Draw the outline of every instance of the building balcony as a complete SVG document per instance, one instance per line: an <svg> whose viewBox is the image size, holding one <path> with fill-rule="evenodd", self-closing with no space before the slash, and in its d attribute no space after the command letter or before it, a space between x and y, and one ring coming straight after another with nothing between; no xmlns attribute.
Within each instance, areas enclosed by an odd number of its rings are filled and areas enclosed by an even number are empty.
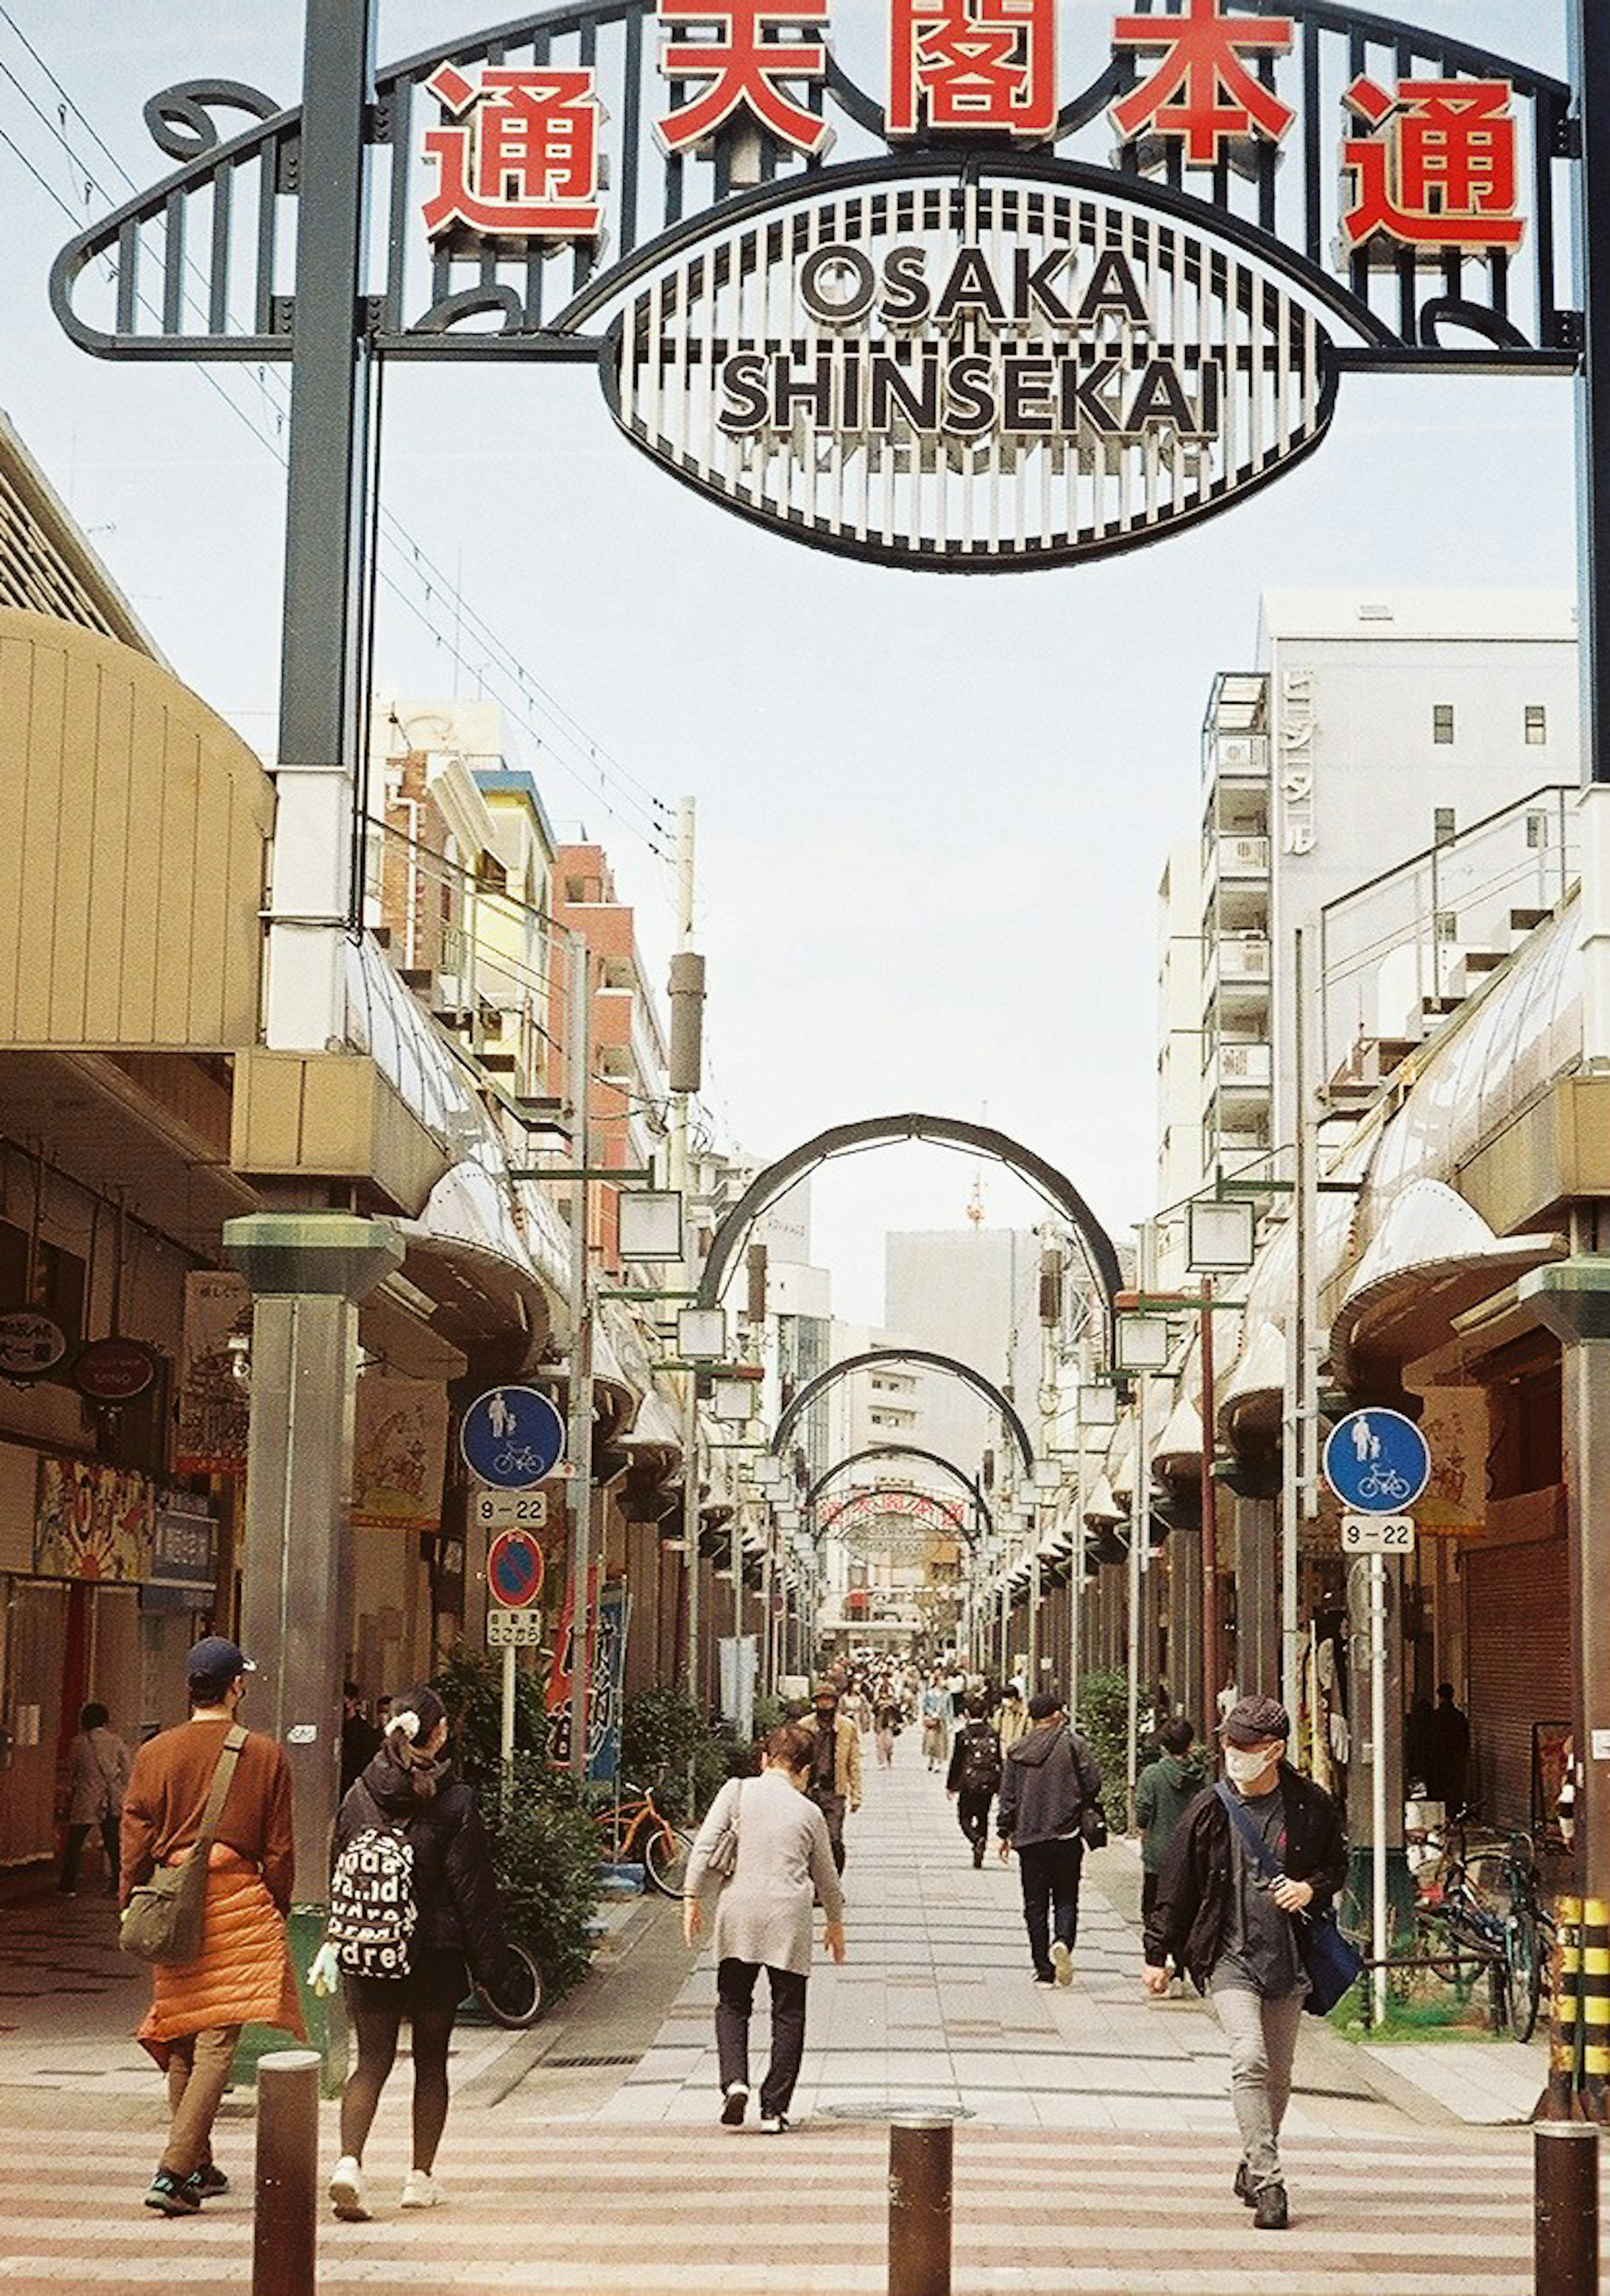
<svg viewBox="0 0 1610 2296"><path fill-rule="evenodd" d="M1272 1086L1272 1048L1268 1042L1221 1043L1210 1058L1206 1075L1209 1095L1217 1100L1252 1098L1265 1101Z"/></svg>
<svg viewBox="0 0 1610 2296"><path fill-rule="evenodd" d="M1211 729L1203 745L1204 788L1228 782L1268 785L1270 771L1270 747L1268 734Z"/></svg>

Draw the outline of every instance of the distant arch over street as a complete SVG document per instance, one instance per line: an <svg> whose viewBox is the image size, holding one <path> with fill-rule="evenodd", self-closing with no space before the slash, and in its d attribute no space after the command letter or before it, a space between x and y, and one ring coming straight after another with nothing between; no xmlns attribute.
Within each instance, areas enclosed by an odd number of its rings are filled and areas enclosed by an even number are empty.
<svg viewBox="0 0 1610 2296"><path fill-rule="evenodd" d="M810 1510L828 1485L857 1465L884 1459L912 1459L934 1466L954 1479L973 1498L984 1528L993 1529L993 1518L982 1485L947 1457L917 1447L892 1442L871 1446L844 1456L820 1474L805 1493L803 1505Z"/></svg>
<svg viewBox="0 0 1610 2296"><path fill-rule="evenodd" d="M1009 1398L982 1374L957 1358L932 1350L905 1347L868 1349L827 1367L801 1388L781 1414L771 1442L772 1452L780 1455L795 1423L812 1401L842 1379L870 1366L898 1363L943 1371L966 1383L1000 1414L1018 1446L1025 1469L1032 1472L1035 1454L1026 1427Z"/></svg>
<svg viewBox="0 0 1610 2296"><path fill-rule="evenodd" d="M700 1303L712 1307L719 1302L742 1242L755 1223L791 1186L819 1165L842 1155L910 1140L964 1149L994 1160L1017 1174L1070 1222L1090 1273L1101 1290L1109 1312L1121 1280L1117 1252L1108 1234L1065 1175L1025 1145L997 1129L963 1120L914 1112L870 1119L824 1130L761 1171L722 1219L712 1240L699 1287Z"/></svg>

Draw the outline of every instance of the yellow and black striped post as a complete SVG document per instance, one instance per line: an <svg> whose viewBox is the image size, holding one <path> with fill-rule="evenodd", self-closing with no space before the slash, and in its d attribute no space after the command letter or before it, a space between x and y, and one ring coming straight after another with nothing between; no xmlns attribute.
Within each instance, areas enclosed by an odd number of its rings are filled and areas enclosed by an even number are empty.
<svg viewBox="0 0 1610 2296"><path fill-rule="evenodd" d="M1603 2125L1606 2117L1606 2097L1610 2088L1610 1902L1589 1897L1583 1904L1581 1997L1582 2031L1581 2118Z"/></svg>
<svg viewBox="0 0 1610 2296"><path fill-rule="evenodd" d="M1578 2077L1578 2058L1581 2043L1581 1899L1568 1895L1558 1901L1556 1941L1553 1950L1552 2011L1548 2079L1542 2117L1553 2122L1574 2119Z"/></svg>

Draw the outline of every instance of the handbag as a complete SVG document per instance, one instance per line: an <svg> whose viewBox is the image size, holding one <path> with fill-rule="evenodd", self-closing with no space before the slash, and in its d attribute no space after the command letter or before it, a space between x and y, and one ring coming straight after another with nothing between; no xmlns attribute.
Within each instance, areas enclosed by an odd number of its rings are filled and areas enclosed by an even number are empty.
<svg viewBox="0 0 1610 2296"><path fill-rule="evenodd" d="M1315 1912L1311 1907L1295 1917L1297 1947L1310 1988L1303 2006L1310 2014L1324 2015L1335 2006L1364 1972L1364 1961L1339 1928L1334 1911L1327 1907ZM1221 1781L1214 1790L1239 1830L1265 1880L1277 1879L1280 1871L1267 1847L1236 1802L1230 1790Z"/></svg>
<svg viewBox="0 0 1610 2296"><path fill-rule="evenodd" d="M1109 1837L1107 1823L1099 1803L1089 1800L1082 1806L1079 1817L1080 1832L1087 1849L1097 1850L1106 1847Z"/></svg>
<svg viewBox="0 0 1610 2296"><path fill-rule="evenodd" d="M198 1961L202 1949L208 1863L216 1828L247 1732L236 1724L228 1730L216 1766L198 1837L188 1858L182 1865L157 1866L149 1879L134 1886L119 1922L119 1948L150 1964L179 1965Z"/></svg>
<svg viewBox="0 0 1610 2296"><path fill-rule="evenodd" d="M732 1877L736 1868L739 1849L739 1816L742 1800L742 1780L735 1790L729 1824L708 1855L706 1871L724 1881Z"/></svg>

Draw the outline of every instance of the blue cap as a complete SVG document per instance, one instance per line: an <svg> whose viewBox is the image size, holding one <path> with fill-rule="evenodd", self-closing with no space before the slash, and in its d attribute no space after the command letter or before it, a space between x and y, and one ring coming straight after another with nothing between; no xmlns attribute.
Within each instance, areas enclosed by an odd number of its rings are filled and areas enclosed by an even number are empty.
<svg viewBox="0 0 1610 2296"><path fill-rule="evenodd" d="M226 1637L214 1636L205 1637L191 1647L186 1659L187 1680L192 1684L201 1681L215 1684L229 1684L241 1675L257 1671L256 1664L246 1657L236 1644Z"/></svg>

